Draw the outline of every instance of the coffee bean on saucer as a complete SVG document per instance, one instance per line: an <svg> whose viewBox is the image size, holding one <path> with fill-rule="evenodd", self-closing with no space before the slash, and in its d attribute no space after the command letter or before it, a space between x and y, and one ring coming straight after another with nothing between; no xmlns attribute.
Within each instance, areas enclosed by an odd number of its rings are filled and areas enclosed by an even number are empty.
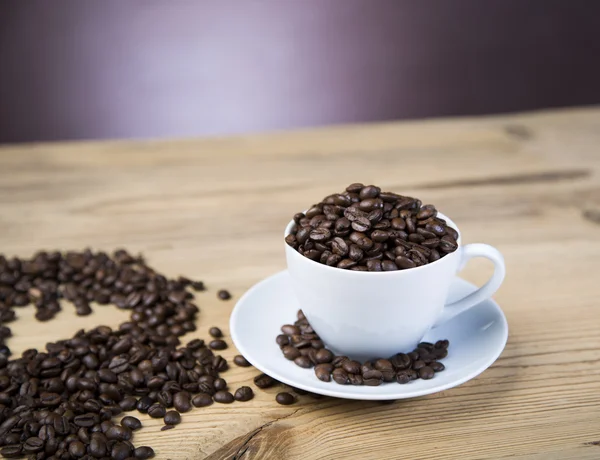
<svg viewBox="0 0 600 460"><path fill-rule="evenodd" d="M276 343L281 347L282 347L289 344L290 339L288 335L284 334L279 334L276 339Z"/></svg>
<svg viewBox="0 0 600 460"><path fill-rule="evenodd" d="M231 293L230 295L229 291L222 289L223 290L219 290L217 294L219 299L224 300L229 300L231 297Z"/></svg>
<svg viewBox="0 0 600 460"><path fill-rule="evenodd" d="M439 362L435 361L431 363L428 366L436 372L440 372L444 370L445 368L444 364L443 364Z"/></svg>
<svg viewBox="0 0 600 460"><path fill-rule="evenodd" d="M319 380L326 382L330 382L331 380L331 374L333 371L333 367L331 364L327 363L322 363L316 365L314 370L315 374Z"/></svg>
<svg viewBox="0 0 600 460"><path fill-rule="evenodd" d="M292 394L285 392L281 392L276 395L276 402L282 405L290 405L296 402L295 398Z"/></svg>
<svg viewBox="0 0 600 460"><path fill-rule="evenodd" d="M425 380L426 380L430 379L434 377L434 371L431 367L427 366L426 366L419 369L419 377Z"/></svg>
<svg viewBox="0 0 600 460"><path fill-rule="evenodd" d="M249 367L252 365L241 355L236 355L233 359L233 361L237 366L244 367Z"/></svg>
<svg viewBox="0 0 600 460"><path fill-rule="evenodd" d="M299 350L295 347L289 345L283 347L282 350L284 357L289 360L294 360L300 356L301 354Z"/></svg>
<svg viewBox="0 0 600 460"><path fill-rule="evenodd" d="M313 364L310 359L306 356L298 356L295 360L294 358L294 363L300 367L305 368L310 368L314 365Z"/></svg>

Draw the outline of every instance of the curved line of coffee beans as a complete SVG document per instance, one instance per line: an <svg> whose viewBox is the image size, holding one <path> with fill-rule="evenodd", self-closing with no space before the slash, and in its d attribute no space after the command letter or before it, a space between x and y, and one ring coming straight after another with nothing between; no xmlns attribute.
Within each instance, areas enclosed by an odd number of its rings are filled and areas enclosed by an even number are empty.
<svg viewBox="0 0 600 460"><path fill-rule="evenodd" d="M439 361L448 355L449 340L439 340L434 344L426 342L420 343L416 349L409 353L398 353L388 359L382 358L361 363L344 356L336 355L328 349L320 338L315 332L300 309L297 314L297 320L293 325L288 324L281 327L282 334L278 335L276 340L285 358L292 361L301 368L314 368L314 373L319 380L326 382L334 381L339 384L378 386L385 382L394 382L405 384L420 378L426 380L433 378L436 373L444 370L445 366Z"/></svg>
<svg viewBox="0 0 600 460"><path fill-rule="evenodd" d="M134 432L143 426L137 418L127 415L118 423L113 422L114 417L125 411L137 410L164 421L164 429L170 429L181 422L181 413L212 404L251 400L255 394L249 386L241 386L232 395L220 374L228 369L227 361L212 351L228 348L219 328L213 327L209 332L212 337L208 345L200 338L181 346L180 337L196 329L195 321L199 310L189 289L204 291L204 283L183 278L170 279L154 270L140 257L134 257L121 249L112 254L87 250L82 252L39 252L30 259L0 257L0 453L7 458L23 457L52 460L78 458L142 459L154 457L153 448L146 446L135 447L131 441ZM76 314L84 316L92 313L91 301L101 305L111 304L131 312L130 319L115 329L101 325L87 331L78 331L73 337L46 344L46 351L26 350L20 357L12 358L4 340L12 335L7 324L16 319L15 309L31 303L35 305L37 321L49 321L61 310L60 299L70 300L75 306ZM233 360L236 365L246 367L251 365L239 354ZM217 295L222 301L230 298L230 293L222 289ZM277 396L277 401L283 404L289 403L289 398Z"/></svg>
<svg viewBox="0 0 600 460"><path fill-rule="evenodd" d="M458 232L437 215L437 209L432 205L422 205L421 200L388 192L382 192L378 186L356 183L349 185L343 193L330 195L304 213L297 213L293 218L295 225L285 240L287 244L309 259L334 267L359 271L391 271L408 269L434 262L457 249Z"/></svg>

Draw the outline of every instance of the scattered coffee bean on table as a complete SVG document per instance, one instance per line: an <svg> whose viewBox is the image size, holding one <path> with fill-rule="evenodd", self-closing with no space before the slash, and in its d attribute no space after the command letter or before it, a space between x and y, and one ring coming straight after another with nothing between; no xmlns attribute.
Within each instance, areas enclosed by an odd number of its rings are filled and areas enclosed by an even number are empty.
<svg viewBox="0 0 600 460"><path fill-rule="evenodd" d="M212 349L215 350L223 350L227 348L227 344L224 340L220 339L215 339L210 342L208 346Z"/></svg>
<svg viewBox="0 0 600 460"><path fill-rule="evenodd" d="M233 361L237 366L244 367L249 367L252 365L241 355L236 355L233 359Z"/></svg>
<svg viewBox="0 0 600 460"><path fill-rule="evenodd" d="M214 338L221 338L223 335L221 329L217 327L211 327L209 330L209 334Z"/></svg>
<svg viewBox="0 0 600 460"><path fill-rule="evenodd" d="M217 294L219 299L223 300L227 300L231 299L231 294L226 290L219 290Z"/></svg>
<svg viewBox="0 0 600 460"><path fill-rule="evenodd" d="M296 402L296 398L291 394L287 392L281 392L276 395L276 402L282 405L290 405Z"/></svg>
<svg viewBox="0 0 600 460"><path fill-rule="evenodd" d="M434 205L423 205L419 199L382 191L378 186L358 184L349 185L344 192L327 196L304 213L296 213L293 218L295 225L285 239L287 244L309 259L333 267L358 271L369 271L374 272L404 270L434 262L457 249L458 232L439 216Z"/></svg>
<svg viewBox="0 0 600 460"><path fill-rule="evenodd" d="M251 400L254 396L253 390L249 387L247 386L243 386L239 388L238 388L235 393L234 395L234 399L238 401L243 401L243 402Z"/></svg>
<svg viewBox="0 0 600 460"><path fill-rule="evenodd" d="M271 387L274 386L277 382L276 380L266 374L262 373L264 374L260 374L254 378L254 382L257 387L261 389L266 389Z"/></svg>
<svg viewBox="0 0 600 460"><path fill-rule="evenodd" d="M181 422L181 418L180 413L174 410L171 410L166 413L164 417L164 421L166 425L176 425L180 423Z"/></svg>
<svg viewBox="0 0 600 460"><path fill-rule="evenodd" d="M288 324L281 327L282 335L278 335L276 341L286 359L293 360L296 365L303 368L314 368L315 376L320 380L326 382L334 381L339 384L378 386L387 382L396 382L402 384L406 384L419 378L426 380L433 378L436 373L444 370L445 366L439 361L448 355L449 340L440 340L435 343L422 342L411 353L399 353L386 359L382 358L369 361L362 363L352 360L345 356L337 356L327 349L311 326L301 310L297 314L297 321L293 324ZM262 374L254 379L262 378L266 374Z"/></svg>
<svg viewBox="0 0 600 460"><path fill-rule="evenodd" d="M141 256L136 257L121 249L110 254L86 250L81 252L38 252L30 259L0 256L0 453L7 458L21 457L58 459L79 458L146 459L154 456L153 448L147 446L135 447L131 442L133 431L141 429L141 422L133 416L122 417L120 424L112 422L114 417L135 409L156 418L166 418L164 429L172 429L180 416L176 411L167 411L168 406L183 412L195 407L212 405L213 397L220 402L232 402L235 397L226 391L227 383L219 375L228 368L227 361L213 352L202 339L193 339L186 346L180 342L182 336L197 329L195 323L199 310L189 289L204 291L204 283L183 278L170 279L148 266ZM71 337L46 344L45 350L28 349L19 357L13 357L5 342L12 335L8 324L17 318L16 309L34 303L36 320L49 321L66 305L69 300L78 315L89 315L94 309L110 304L130 312L130 318L115 329L105 326L78 331ZM230 294L223 290L218 297L229 298Z"/></svg>

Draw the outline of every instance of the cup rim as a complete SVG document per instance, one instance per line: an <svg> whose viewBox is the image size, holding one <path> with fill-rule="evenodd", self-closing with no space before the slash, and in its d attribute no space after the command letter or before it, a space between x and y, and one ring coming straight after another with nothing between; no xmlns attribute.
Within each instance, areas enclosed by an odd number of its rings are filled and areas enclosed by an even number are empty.
<svg viewBox="0 0 600 460"><path fill-rule="evenodd" d="M286 250L290 250L298 256L314 265L329 270L334 270L337 272L345 272L352 276L358 275L363 276L371 275L380 276L394 276L405 275L408 273L415 273L419 271L442 262L450 256L457 253L463 244L461 242L462 236L461 232L453 220L448 217L444 214L438 211L437 215L444 219L448 225L455 229L458 233L458 237L457 241L458 247L453 253L449 253L448 255L433 262L417 267L402 270L375 272L349 270L336 267L332 267L310 259L304 256L285 242L285 237L289 235L294 225L296 225L293 219L286 225L284 232L284 243Z"/></svg>

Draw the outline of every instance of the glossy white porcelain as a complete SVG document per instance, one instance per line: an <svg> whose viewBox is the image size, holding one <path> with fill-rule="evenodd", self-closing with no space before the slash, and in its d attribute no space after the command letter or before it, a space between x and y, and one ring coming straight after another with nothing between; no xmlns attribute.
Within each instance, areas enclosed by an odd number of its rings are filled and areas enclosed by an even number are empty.
<svg viewBox="0 0 600 460"><path fill-rule="evenodd" d="M253 366L282 382L315 393L342 398L368 400L386 400L408 398L425 395L454 387L475 377L489 367L500 355L507 341L508 329L506 320L499 306L490 299L484 300L473 308L426 333L424 340L434 342L439 339L450 340L449 355L443 360L446 370L436 374L432 380L417 380L404 385L387 383L377 387L342 385L331 382L323 382L317 379L312 369L304 369L285 359L275 341L282 325L294 322L300 305L293 292L291 278L287 271L282 271L260 282L247 291L237 303L230 318L230 330L233 341L238 349ZM476 287L458 277L453 277L449 284L448 300L452 302L476 291Z"/></svg>
<svg viewBox="0 0 600 460"><path fill-rule="evenodd" d="M308 259L284 243L288 268L294 293L304 313L315 330L334 352L360 360L391 355L412 350L432 327L441 325L455 316L491 297L501 284L505 275L505 267L502 255L493 247L483 244L471 244L462 246L459 232L459 248L436 262L412 269L389 272L361 272L330 267ZM447 301L450 286L459 270L473 257L486 257L494 263L494 274L484 286L469 294L452 302ZM292 220L286 228L284 236L289 234L295 224ZM451 220L440 213L447 223L459 231Z"/></svg>

